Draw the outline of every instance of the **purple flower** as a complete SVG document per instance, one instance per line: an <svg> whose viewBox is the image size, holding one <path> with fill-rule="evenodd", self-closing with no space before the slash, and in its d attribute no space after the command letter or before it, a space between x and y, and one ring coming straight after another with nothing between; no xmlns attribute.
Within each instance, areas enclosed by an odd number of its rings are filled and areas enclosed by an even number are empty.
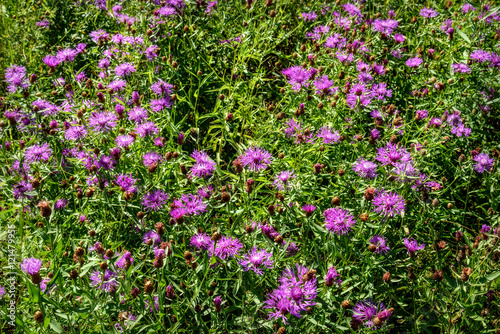
<svg viewBox="0 0 500 334"><path fill-rule="evenodd" d="M388 89L387 88L387 84L382 82L382 83L377 84L373 85L371 90L372 92L372 96L377 99L380 100L385 100L385 97L392 97L392 90Z"/></svg>
<svg viewBox="0 0 500 334"><path fill-rule="evenodd" d="M93 112L89 118L89 124L93 129L94 131L99 132L107 133L115 127L117 123L117 117L115 113L109 112L103 112L99 113Z"/></svg>
<svg viewBox="0 0 500 334"><path fill-rule="evenodd" d="M213 249L213 242L209 236L205 233L198 233L192 237L189 244L199 250L206 250Z"/></svg>
<svg viewBox="0 0 500 334"><path fill-rule="evenodd" d="M366 327L368 327L374 331L375 327L373 323L373 319L377 316L377 314L386 310L386 309L383 303L376 304L371 298L366 300L358 303L354 306L353 311L353 318L361 323ZM384 320L388 319L386 317Z"/></svg>
<svg viewBox="0 0 500 334"><path fill-rule="evenodd" d="M355 171L358 175L359 176L364 178L371 179L375 178L377 176L376 171L377 165L374 163L368 160L364 160L363 158L359 158L353 166L353 171Z"/></svg>
<svg viewBox="0 0 500 334"><path fill-rule="evenodd" d="M43 61L48 67L53 68L57 67L61 61L55 56L49 55L47 55L47 56L43 58Z"/></svg>
<svg viewBox="0 0 500 334"><path fill-rule="evenodd" d="M399 147L395 144L389 142L385 147L382 147L377 150L377 155L376 160L382 163L382 165L393 165L398 162L406 162L411 160L410 153L403 147Z"/></svg>
<svg viewBox="0 0 500 334"><path fill-rule="evenodd" d="M376 246L375 251L376 252L379 254L387 254L388 250L389 252L391 248L386 245L387 241L386 239L379 235L375 235L368 241L372 244Z"/></svg>
<svg viewBox="0 0 500 334"><path fill-rule="evenodd" d="M324 42L324 47L329 48L337 48L341 49L342 48L347 44L347 40L341 35L342 34L336 33L331 36L327 37L325 44Z"/></svg>
<svg viewBox="0 0 500 334"><path fill-rule="evenodd" d="M342 280L338 278L340 276L336 270L335 266L333 266L329 268L327 273L325 277L325 284L328 286L332 286L334 282L335 283L337 284L340 289L342 282Z"/></svg>
<svg viewBox="0 0 500 334"><path fill-rule="evenodd" d="M464 14L468 13L470 11L476 11L476 8L471 5L472 4L467 3L462 6L462 10Z"/></svg>
<svg viewBox="0 0 500 334"><path fill-rule="evenodd" d="M392 172L397 176L397 180L401 182L407 182L409 181L408 177L412 177L420 175L419 174L417 170L414 166L412 161L407 161L405 162L399 162L394 164L394 168Z"/></svg>
<svg viewBox="0 0 500 334"><path fill-rule="evenodd" d="M114 91L121 92L126 88L127 84L125 80L121 79L118 79L111 82L106 86Z"/></svg>
<svg viewBox="0 0 500 334"><path fill-rule="evenodd" d="M142 157L143 159L143 165L148 168L154 164L158 165L161 161L162 163L162 157L157 153L153 151L147 153Z"/></svg>
<svg viewBox="0 0 500 334"><path fill-rule="evenodd" d="M374 211L383 215L393 217L397 214L401 214L405 212L405 201L403 197L397 193L390 191L388 192L382 189L377 192L373 201Z"/></svg>
<svg viewBox="0 0 500 334"><path fill-rule="evenodd" d="M98 43L100 39L101 40L108 40L109 38L109 34L105 31L101 29L96 30L98 31L92 31L89 35L95 43Z"/></svg>
<svg viewBox="0 0 500 334"><path fill-rule="evenodd" d="M491 54L488 52L481 49L475 51L470 54L470 58L475 60L481 63L488 61L490 61L491 57Z"/></svg>
<svg viewBox="0 0 500 334"><path fill-rule="evenodd" d="M116 66L114 71L116 76L120 77L124 78L122 77L128 76L136 71L135 67L133 64L129 63L124 63Z"/></svg>
<svg viewBox="0 0 500 334"><path fill-rule="evenodd" d="M208 1L207 8L206 7L205 13L210 14L212 10L216 8L217 2L218 1Z"/></svg>
<svg viewBox="0 0 500 334"><path fill-rule="evenodd" d="M348 3L349 4L344 4L343 7L344 11L346 11L349 15L354 17L356 16L361 18L363 15L361 12L361 11L356 5Z"/></svg>
<svg viewBox="0 0 500 334"><path fill-rule="evenodd" d="M474 170L478 171L477 172L482 174L486 171L490 172L492 168L494 163L494 158L490 158L488 154L486 153L481 153L477 155L473 158L473 160L478 163L474 165Z"/></svg>
<svg viewBox="0 0 500 334"><path fill-rule="evenodd" d="M413 57L415 58L411 58L406 61L406 65L411 68L414 68L419 67L422 62L423 62L421 58L417 57Z"/></svg>
<svg viewBox="0 0 500 334"><path fill-rule="evenodd" d="M302 86L307 87L310 85L306 82L311 78L312 74L311 72L306 70L300 66L292 66L294 67L287 68L282 71L283 74L287 77L289 84L293 85L292 86L292 89L298 91L300 90Z"/></svg>
<svg viewBox="0 0 500 334"><path fill-rule="evenodd" d="M69 49L63 49L59 51L58 51L56 55L57 58L62 62L70 62L74 61L74 60L78 54L77 50Z"/></svg>
<svg viewBox="0 0 500 334"><path fill-rule="evenodd" d="M254 246L251 251L246 254L243 259L239 261L239 264L243 266L243 270L246 271L250 270L254 271L257 275L263 275L263 266L269 269L273 269L273 261L271 260L272 252L268 252L264 249L259 250L257 246Z"/></svg>
<svg viewBox="0 0 500 334"><path fill-rule="evenodd" d="M218 297L215 297L213 301L214 303L214 305L216 312L219 312L221 309L222 300L220 296L216 296Z"/></svg>
<svg viewBox="0 0 500 334"><path fill-rule="evenodd" d="M304 311L308 307L315 305L314 299L317 297L317 285L316 278L314 275L304 282L302 277L308 277L308 269L305 267L298 264L296 266L296 270L288 268L284 271L282 276L279 280L280 286L268 295L264 308L274 309L269 315L269 319L277 318L281 318L286 325L287 321L287 315L291 314L297 317L301 317L301 311Z"/></svg>
<svg viewBox="0 0 500 334"><path fill-rule="evenodd" d="M235 257L243 246L237 238L224 236L216 243L215 250L213 248L209 249L209 255L212 256L214 255L224 260L228 257Z"/></svg>
<svg viewBox="0 0 500 334"><path fill-rule="evenodd" d="M64 208L65 208L68 203L68 200L66 199L59 199L55 202L54 206L54 209L56 210L60 210Z"/></svg>
<svg viewBox="0 0 500 334"><path fill-rule="evenodd" d="M468 128L463 125L464 124L460 124L457 126L452 127L451 132L452 133L454 134L458 137L464 136L465 137L469 137L469 136L471 132L471 128Z"/></svg>
<svg viewBox="0 0 500 334"><path fill-rule="evenodd" d="M198 189L197 194L203 198L207 199L210 198L213 193L214 189L212 185L209 185L202 187Z"/></svg>
<svg viewBox="0 0 500 334"><path fill-rule="evenodd" d="M333 89L331 89L334 83L333 81L329 80L327 75L324 75L319 77L314 81L314 85L316 89L316 94L323 96L324 95L330 95L334 93L339 89L336 87Z"/></svg>
<svg viewBox="0 0 500 334"><path fill-rule="evenodd" d="M317 18L317 14L315 12L311 12L307 13L308 12L303 12L302 14L301 12L302 19L303 17L304 22L311 21L315 21Z"/></svg>
<svg viewBox="0 0 500 334"><path fill-rule="evenodd" d="M371 103L372 99L372 94L370 90L363 84L358 83L349 88L349 92L346 97L346 103L351 109L355 109L357 105L367 106Z"/></svg>
<svg viewBox="0 0 500 334"><path fill-rule="evenodd" d="M311 216L314 211L315 211L316 207L314 205L310 204L307 204L302 206L302 210L305 212L307 217Z"/></svg>
<svg viewBox="0 0 500 334"><path fill-rule="evenodd" d="M32 276L38 274L40 270L42 265L42 261L38 259L34 258L27 258L29 259L24 259L22 264L20 266L22 271Z"/></svg>
<svg viewBox="0 0 500 334"><path fill-rule="evenodd" d="M394 36L394 40L399 43L403 43L405 40L405 36L401 34L395 34Z"/></svg>
<svg viewBox="0 0 500 334"><path fill-rule="evenodd" d="M115 180L116 184L120 187L123 192L130 192L134 193L138 190L137 189L134 185L137 180L132 177L132 174L128 173L130 174L120 174L116 176Z"/></svg>
<svg viewBox="0 0 500 334"><path fill-rule="evenodd" d="M407 249L407 254L411 256L413 256L417 251L425 248L425 244L418 245L417 241L414 239L413 238L409 239L405 238L403 241L405 246Z"/></svg>
<svg viewBox="0 0 500 334"><path fill-rule="evenodd" d="M169 96L172 94L173 90L173 85L167 83L160 79L160 80L156 82L151 85L151 90L156 94L160 96Z"/></svg>
<svg viewBox="0 0 500 334"><path fill-rule="evenodd" d="M52 156L52 150L49 145L48 143L43 143L40 145L35 144L25 149L25 159L26 163L38 162L42 161L47 163Z"/></svg>
<svg viewBox="0 0 500 334"><path fill-rule="evenodd" d="M436 17L438 15L437 11L431 8L427 8L425 7L420 11L420 15L425 18L429 18Z"/></svg>
<svg viewBox="0 0 500 334"><path fill-rule="evenodd" d="M491 227L485 224L483 224L480 231L483 234L489 233L491 229Z"/></svg>
<svg viewBox="0 0 500 334"><path fill-rule="evenodd" d="M30 182L23 180L18 183L14 185L13 186L14 190L13 191L13 195L15 199L31 199L34 197L26 194L27 193L33 191L33 188Z"/></svg>
<svg viewBox="0 0 500 334"><path fill-rule="evenodd" d="M212 174L215 169L217 165L209 156L205 151L199 151L195 150L190 156L196 161L191 170L192 175L200 178L204 177L208 177Z"/></svg>
<svg viewBox="0 0 500 334"><path fill-rule="evenodd" d="M338 235L343 235L348 233L356 223L353 217L348 211L338 207L330 208L324 211L325 222L326 222L325 226L329 231Z"/></svg>
<svg viewBox="0 0 500 334"><path fill-rule="evenodd" d="M0 286L0 301L6 293L6 291L4 287L2 286Z"/></svg>
<svg viewBox="0 0 500 334"><path fill-rule="evenodd" d="M292 185L290 180L296 178L296 176L293 171L283 171L278 174L275 175L273 185L278 189L282 191L286 191L291 189Z"/></svg>
<svg viewBox="0 0 500 334"><path fill-rule="evenodd" d="M122 252L115 264L118 268L125 269L127 269L130 265L130 264L134 262L134 258L132 258L132 254L130 252L126 251Z"/></svg>
<svg viewBox="0 0 500 334"><path fill-rule="evenodd" d="M152 230L147 232L143 235L143 243L147 244L150 239L154 244L160 244L162 241L160 235L156 232Z"/></svg>
<svg viewBox="0 0 500 334"><path fill-rule="evenodd" d="M137 133L140 137L151 136L155 134L158 134L159 132L158 128L154 122L148 121L136 127L136 129L135 129Z"/></svg>
<svg viewBox="0 0 500 334"><path fill-rule="evenodd" d="M169 194L161 190L154 190L144 195L142 203L142 204L148 212L149 211L154 210L152 211L157 211L163 207L166 204L169 197Z"/></svg>
<svg viewBox="0 0 500 334"><path fill-rule="evenodd" d="M394 30L398 27L398 22L394 20L390 19L384 20L380 19L376 19L373 23L372 27L374 31L380 32L385 34L388 35L392 34Z"/></svg>
<svg viewBox="0 0 500 334"><path fill-rule="evenodd" d="M172 285L168 285L166 288L166 297L170 299L176 298L175 297L175 293L174 289Z"/></svg>
<svg viewBox="0 0 500 334"><path fill-rule="evenodd" d="M116 289L119 283L116 279L118 275L114 272L108 269L104 273L97 270L94 270L90 278L91 281L90 284L95 287L103 291L110 292L116 291Z"/></svg>
<svg viewBox="0 0 500 334"><path fill-rule="evenodd" d="M248 148L240 158L241 163L246 167L247 167L252 171L256 171L265 170L272 161L271 159L272 157L270 153L263 149L258 147L252 147Z"/></svg>
<svg viewBox="0 0 500 334"><path fill-rule="evenodd" d="M119 135L115 140L117 146L127 148L125 147L129 147L135 140L134 137L133 137L129 135Z"/></svg>
<svg viewBox="0 0 500 334"><path fill-rule="evenodd" d="M426 110L417 110L416 112L416 116L418 116L419 120L420 120L424 119L428 117L428 111Z"/></svg>
<svg viewBox="0 0 500 334"><path fill-rule="evenodd" d="M318 138L322 138L324 144L329 144L339 142L340 138L339 132L337 131L333 131L330 127L326 126L324 126L319 129L317 136Z"/></svg>
<svg viewBox="0 0 500 334"><path fill-rule="evenodd" d="M201 196L190 194L185 194L181 196L181 199L177 199L173 201L174 205L178 208L184 209L185 213L183 214L192 215L198 215L206 211L207 205L203 203Z"/></svg>

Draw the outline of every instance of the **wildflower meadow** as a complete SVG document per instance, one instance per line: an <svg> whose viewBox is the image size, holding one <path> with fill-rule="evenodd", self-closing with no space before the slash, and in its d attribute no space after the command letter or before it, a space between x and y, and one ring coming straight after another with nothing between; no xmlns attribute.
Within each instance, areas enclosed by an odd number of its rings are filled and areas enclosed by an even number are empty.
<svg viewBox="0 0 500 334"><path fill-rule="evenodd" d="M0 333L6 333L404 333L500 333L500 173L500 4L493 1L393 1L213 0L3 0L0 5Z"/></svg>

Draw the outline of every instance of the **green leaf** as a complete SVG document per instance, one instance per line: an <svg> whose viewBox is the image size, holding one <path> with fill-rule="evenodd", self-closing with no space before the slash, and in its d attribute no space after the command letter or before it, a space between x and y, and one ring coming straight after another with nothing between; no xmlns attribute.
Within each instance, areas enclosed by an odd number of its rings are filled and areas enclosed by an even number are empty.
<svg viewBox="0 0 500 334"><path fill-rule="evenodd" d="M461 30L456 27L455 29L458 33L466 42L470 44L471 43L470 40L465 33L464 34Z"/></svg>

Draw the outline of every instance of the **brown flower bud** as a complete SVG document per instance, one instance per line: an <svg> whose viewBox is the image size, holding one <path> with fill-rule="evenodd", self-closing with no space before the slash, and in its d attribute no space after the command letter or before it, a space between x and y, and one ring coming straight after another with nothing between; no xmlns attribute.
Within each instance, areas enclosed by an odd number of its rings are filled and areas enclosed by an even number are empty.
<svg viewBox="0 0 500 334"><path fill-rule="evenodd" d="M84 249L81 247L77 247L75 250L75 255L79 257L83 256L84 254Z"/></svg>
<svg viewBox="0 0 500 334"><path fill-rule="evenodd" d="M70 273L70 278L74 280L78 278L79 275L77 271L75 270L71 270Z"/></svg>
<svg viewBox="0 0 500 334"><path fill-rule="evenodd" d="M150 294L154 291L154 286L150 280L148 280L150 279L146 280L144 287L144 291L145 293Z"/></svg>
<svg viewBox="0 0 500 334"><path fill-rule="evenodd" d="M108 264L105 262L101 262L100 265L100 270L104 271L108 269Z"/></svg>
<svg viewBox="0 0 500 334"><path fill-rule="evenodd" d="M334 197L331 202L333 206L339 206L341 203L341 199L338 197Z"/></svg>
<svg viewBox="0 0 500 334"><path fill-rule="evenodd" d="M212 235L212 240L216 242L220 240L221 239L221 235L217 232L214 232Z"/></svg>
<svg viewBox="0 0 500 334"><path fill-rule="evenodd" d="M42 312L38 310L38 311L35 312L34 317L35 322L40 323L42 323L44 320L44 316Z"/></svg>
<svg viewBox="0 0 500 334"><path fill-rule="evenodd" d="M228 193L224 191L223 193L222 191L221 198L224 203L225 203L229 202L231 197L229 194L230 193Z"/></svg>
<svg viewBox="0 0 500 334"><path fill-rule="evenodd" d="M341 305L342 309L350 309L351 307L351 302L349 300L346 300L342 301Z"/></svg>
<svg viewBox="0 0 500 334"><path fill-rule="evenodd" d="M391 279L391 275L390 272L387 272L383 275L382 279L385 283L389 283Z"/></svg>

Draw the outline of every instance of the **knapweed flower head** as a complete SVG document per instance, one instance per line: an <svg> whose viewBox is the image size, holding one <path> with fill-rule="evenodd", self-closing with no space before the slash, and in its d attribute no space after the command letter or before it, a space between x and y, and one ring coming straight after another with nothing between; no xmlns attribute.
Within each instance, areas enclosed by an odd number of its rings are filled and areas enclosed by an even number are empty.
<svg viewBox="0 0 500 334"><path fill-rule="evenodd" d="M415 239L411 238L409 239L405 238L403 241L405 246L407 249L407 254L411 256L412 256L419 250L424 249L426 245L425 244L421 244L419 245Z"/></svg>
<svg viewBox="0 0 500 334"><path fill-rule="evenodd" d="M321 138L323 143L325 144L338 143L340 139L340 135L338 131L334 131L334 130L327 126L322 126L319 130L316 136L319 138Z"/></svg>
<svg viewBox="0 0 500 334"><path fill-rule="evenodd" d="M192 246L199 250L203 250L208 251L208 250L213 248L213 242L210 237L206 233L202 232L204 233L199 233L191 237L190 244Z"/></svg>
<svg viewBox="0 0 500 334"><path fill-rule="evenodd" d="M312 78L312 73L301 66L294 66L283 70L282 73L287 77L289 84L291 84L293 90L298 91L303 87L308 87L309 85L308 80Z"/></svg>
<svg viewBox="0 0 500 334"><path fill-rule="evenodd" d="M437 11L431 8L424 7L420 12L420 15L425 18L429 18L436 17L438 15Z"/></svg>
<svg viewBox="0 0 500 334"><path fill-rule="evenodd" d="M215 244L215 249L211 248L209 250L209 255L212 256L214 255L218 257L223 260L227 258L234 258L239 252L243 246L237 238L233 237L222 236L220 240Z"/></svg>
<svg viewBox="0 0 500 334"><path fill-rule="evenodd" d="M398 24L399 26L398 22L392 19L382 20L384 19L376 19L373 23L371 28L375 31L379 32L384 33L387 35L391 35L396 28L397 30Z"/></svg>
<svg viewBox="0 0 500 334"><path fill-rule="evenodd" d="M130 266L134 261L134 259L129 251L123 251L119 256L116 262L115 263L116 266L121 269L128 269Z"/></svg>
<svg viewBox="0 0 500 334"><path fill-rule="evenodd" d="M159 244L162 242L161 237L158 233L152 230L145 233L144 232L143 239L143 243L147 244L149 241L150 240L151 240L153 244Z"/></svg>
<svg viewBox="0 0 500 334"><path fill-rule="evenodd" d="M302 210L305 212L307 217L309 217L316 209L316 207L314 205L310 204L306 204L302 206Z"/></svg>
<svg viewBox="0 0 500 334"><path fill-rule="evenodd" d="M15 199L29 199L33 198L33 196L26 194L34 190L30 182L25 181L21 181L17 184L13 185L13 195Z"/></svg>
<svg viewBox="0 0 500 334"><path fill-rule="evenodd" d="M263 275L263 268L273 269L273 261L271 260L272 252L268 252L264 249L259 249L255 245L238 263L243 266L243 270L246 271L250 270L254 271L257 275Z"/></svg>
<svg viewBox="0 0 500 334"><path fill-rule="evenodd" d="M166 204L169 197L169 194L161 190L154 190L144 195L142 202L142 204L147 211L157 211L159 210Z"/></svg>
<svg viewBox="0 0 500 334"><path fill-rule="evenodd" d="M41 145L35 144L25 149L25 159L26 163L39 162L48 162L49 160L52 156L52 152L53 152L48 143L42 143Z"/></svg>
<svg viewBox="0 0 500 334"><path fill-rule="evenodd" d="M491 57L491 53L481 49L474 51L470 54L470 58L477 61L477 62L481 63L485 62L490 61Z"/></svg>
<svg viewBox="0 0 500 334"><path fill-rule="evenodd" d="M494 162L494 158L490 158L488 154L486 153L481 153L476 155L473 159L476 163L475 165L474 163L474 170L479 173L483 174L486 170L488 173L492 169Z"/></svg>
<svg viewBox="0 0 500 334"><path fill-rule="evenodd" d="M406 61L406 65L411 68L415 68L420 66L420 65L423 61L422 59L418 57L413 57L415 58L411 58Z"/></svg>
<svg viewBox="0 0 500 334"><path fill-rule="evenodd" d="M325 223L326 221L325 227L331 232L338 235L343 235L348 233L356 223L353 216L346 210L339 207L331 208L324 211Z"/></svg>
<svg viewBox="0 0 500 334"><path fill-rule="evenodd" d="M341 287L342 281L339 277L340 276L337 271L335 267L336 266L333 266L329 268L327 273L325 277L325 285L330 286L332 286L334 283L338 285L339 289Z"/></svg>
<svg viewBox="0 0 500 334"><path fill-rule="evenodd" d="M379 235L374 235L369 241L369 243L375 246L375 247L374 251L379 254L387 254L388 250L389 252L391 247L387 246L387 240L383 237Z"/></svg>
<svg viewBox="0 0 500 334"><path fill-rule="evenodd" d="M240 160L243 166L248 168L251 171L260 171L265 170L272 161L272 157L270 153L263 149L259 147L251 147L246 150L242 156L240 156Z"/></svg>
<svg viewBox="0 0 500 334"><path fill-rule="evenodd" d="M484 234L489 233L491 229L491 227L485 224L483 224L480 230L481 233Z"/></svg>
<svg viewBox="0 0 500 334"><path fill-rule="evenodd" d="M24 259L20 266L22 271L32 276L38 274L40 270L42 265L42 261L38 259L31 257L33 258Z"/></svg>
<svg viewBox="0 0 500 334"><path fill-rule="evenodd" d="M353 319L354 319L360 322L365 326L373 330L377 328L374 324L374 320L380 312L385 312L386 308L383 303L377 303L370 299L357 303L354 307L353 310ZM387 320L388 317L384 317L384 321ZM382 326L378 326L379 328Z"/></svg>
<svg viewBox="0 0 500 334"><path fill-rule="evenodd" d="M108 269L103 272L96 270L90 275L90 284L100 290L107 292L112 292L116 291L117 287L118 287L119 283L117 279L118 274Z"/></svg>
<svg viewBox="0 0 500 334"><path fill-rule="evenodd" d="M361 177L369 179L373 179L377 176L376 171L377 165L371 161L367 160L362 159L364 158L359 158L354 164L352 169L355 172Z"/></svg>
<svg viewBox="0 0 500 334"><path fill-rule="evenodd" d="M282 171L279 173L275 175L273 184L278 190L285 191L290 190L292 186L292 179L293 179L297 178L293 170L291 171Z"/></svg>
<svg viewBox="0 0 500 334"><path fill-rule="evenodd" d="M377 152L376 160L382 163L382 166L387 165L393 165L398 162L407 162L411 160L410 153L403 147L399 147L395 144L389 142L386 146L378 149Z"/></svg>
<svg viewBox="0 0 500 334"><path fill-rule="evenodd" d="M143 165L148 168L152 166L153 164L157 166L158 165L163 161L163 158L159 154L154 151L152 151L147 153L142 157L143 159Z"/></svg>
<svg viewBox="0 0 500 334"><path fill-rule="evenodd" d="M95 132L101 132L106 133L113 129L117 124L117 117L115 113L109 112L103 112L99 113L93 113L89 118L89 124Z"/></svg>
<svg viewBox="0 0 500 334"><path fill-rule="evenodd" d="M129 63L124 63L116 66L114 71L116 76L121 77L125 77L130 75L136 71L135 67L133 64Z"/></svg>
<svg viewBox="0 0 500 334"><path fill-rule="evenodd" d="M207 153L203 151L199 151L195 150L190 156L196 161L191 170L192 175L202 178L203 177L209 177L214 171L217 164L211 159Z"/></svg>
<svg viewBox="0 0 500 334"><path fill-rule="evenodd" d="M137 192L137 187L133 186L137 180L133 178L131 174L118 174L115 179L115 183L120 187L121 191L125 192L129 192L133 193Z"/></svg>
<svg viewBox="0 0 500 334"><path fill-rule="evenodd" d="M201 196L190 194L183 194L180 199L175 199L173 202L176 208L180 208L185 209L185 214L190 215L198 215L206 211L207 206L203 201Z"/></svg>
<svg viewBox="0 0 500 334"><path fill-rule="evenodd" d="M405 205L405 201L403 197L397 193L390 191L386 191L383 189L376 192L375 197L373 200L374 211L384 216L394 217L395 215L404 213L406 208Z"/></svg>

